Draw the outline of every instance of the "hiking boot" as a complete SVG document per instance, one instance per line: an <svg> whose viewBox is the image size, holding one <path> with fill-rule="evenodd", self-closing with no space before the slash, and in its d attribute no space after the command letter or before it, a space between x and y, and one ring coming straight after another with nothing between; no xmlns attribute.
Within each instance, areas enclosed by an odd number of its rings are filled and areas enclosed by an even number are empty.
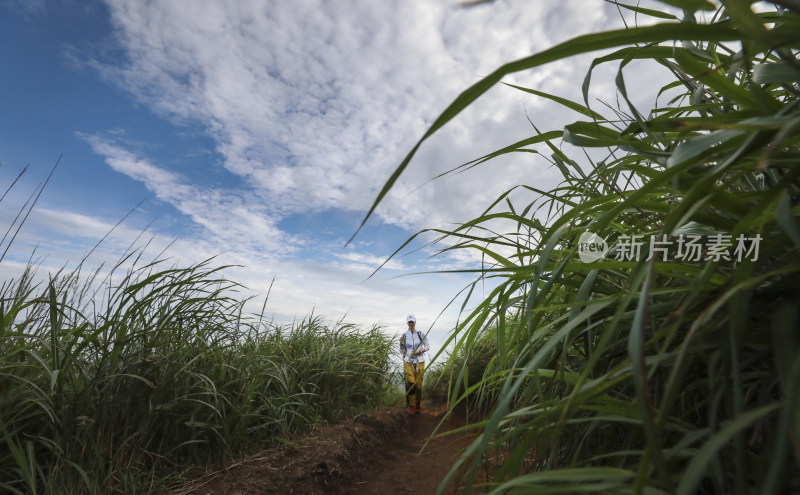
<svg viewBox="0 0 800 495"><path fill-rule="evenodd" d="M416 411L416 407L414 406L409 406L409 415L414 415Z"/></svg>
<svg viewBox="0 0 800 495"><path fill-rule="evenodd" d="M420 415L421 413L421 408L418 404L414 409L414 414L416 415Z"/></svg>

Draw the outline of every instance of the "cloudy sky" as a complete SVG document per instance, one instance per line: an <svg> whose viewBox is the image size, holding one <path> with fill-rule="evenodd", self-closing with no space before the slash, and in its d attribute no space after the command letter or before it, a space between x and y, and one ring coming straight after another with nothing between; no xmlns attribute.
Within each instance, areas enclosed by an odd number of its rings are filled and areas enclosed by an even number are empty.
<svg viewBox="0 0 800 495"><path fill-rule="evenodd" d="M368 275L411 235L424 228L449 226L476 216L495 198L518 183L546 187L557 184L557 171L535 155L499 160L466 173L428 182L435 175L532 134L528 118L542 129L556 129L576 116L509 87L495 87L423 145L409 168L352 243L346 245L390 174L435 118L464 89L505 62L540 51L580 34L623 26L618 9L602 0L502 1L465 9L448 0L357 1L183 0L0 0L0 183L3 191L26 164L28 171L0 205L0 219L4 232L20 207L62 154L54 176L0 267L4 280L16 273L35 249L44 273L75 264L121 219L135 208L90 257L94 265L113 262L132 242L154 256L172 243L165 255L184 266L217 255L216 262L241 265L225 274L263 296L275 278L266 314L279 323L314 314L333 320L385 325L390 332L403 327L405 313L416 313L423 329L429 327L451 298L474 277L462 274L411 275L418 272L475 268L481 261L467 254L430 257L434 249L408 250L367 281ZM591 55L511 76L506 81L575 99ZM593 91L613 99L613 66L595 76ZM434 326L434 340L440 343L458 316L449 310ZM640 73L640 85L659 74Z"/></svg>

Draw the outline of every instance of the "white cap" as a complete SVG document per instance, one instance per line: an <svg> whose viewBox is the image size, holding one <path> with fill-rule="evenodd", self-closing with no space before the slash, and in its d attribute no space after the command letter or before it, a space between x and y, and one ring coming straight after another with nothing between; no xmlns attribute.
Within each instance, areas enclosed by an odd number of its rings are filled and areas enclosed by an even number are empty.
<svg viewBox="0 0 800 495"><path fill-rule="evenodd" d="M413 314L409 314L406 319L407 323L410 322L416 322L416 319L414 315Z"/></svg>

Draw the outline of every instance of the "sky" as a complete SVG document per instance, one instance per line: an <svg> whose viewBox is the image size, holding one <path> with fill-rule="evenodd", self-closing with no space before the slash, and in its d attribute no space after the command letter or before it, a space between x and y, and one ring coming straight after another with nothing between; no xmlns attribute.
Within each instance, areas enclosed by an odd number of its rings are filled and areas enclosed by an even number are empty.
<svg viewBox="0 0 800 495"><path fill-rule="evenodd" d="M372 272L414 234L425 228L447 228L478 216L496 197L521 183L547 189L558 184L559 172L537 155L502 158L462 174L430 179L465 162L532 135L531 121L543 130L557 129L577 118L553 104L506 86L495 87L426 142L366 225L348 245L385 181L438 115L463 90L504 63L535 53L581 34L624 26L618 9L602 0L501 1L465 8L452 1L410 0L377 2L240 0L233 2L193 0L0 0L0 188L4 191L26 165L28 170L0 204L0 226L5 232L21 206L58 161L50 182L0 265L3 281L17 275L34 252L42 274L76 266L90 251L89 265L113 264L130 245L183 266L214 257L214 264L233 265L224 275L246 286L260 307L274 278L265 314L278 325L314 314L332 322L342 320L366 326L382 325L389 334L405 329L405 315L413 312L436 348L459 319L459 292L477 277L470 273L427 273L481 268L480 256L462 251L438 255L423 235L371 277ZM508 76L504 81L576 99L593 54ZM593 78L592 92L613 99L615 67L601 67ZM636 83L646 87L661 76L650 70L638 72ZM488 291L480 284L474 302Z"/></svg>

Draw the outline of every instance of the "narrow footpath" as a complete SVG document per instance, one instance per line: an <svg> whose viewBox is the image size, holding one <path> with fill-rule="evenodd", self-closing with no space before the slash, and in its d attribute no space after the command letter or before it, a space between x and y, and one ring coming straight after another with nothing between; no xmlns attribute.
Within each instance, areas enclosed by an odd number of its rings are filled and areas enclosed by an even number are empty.
<svg viewBox="0 0 800 495"><path fill-rule="evenodd" d="M272 448L251 457L237 461L222 469L195 478L172 492L172 495L245 495L288 494L378 495L411 494L432 495L451 468L455 460L474 438L475 432L461 432L445 435L440 433L454 430L464 425L463 419L457 417L448 419L439 429L436 437L429 438L444 416L444 411L424 411L421 415L411 417L397 408L380 410L342 424L318 428L297 445ZM459 492L456 484L452 484L445 493L452 494Z"/></svg>
<svg viewBox="0 0 800 495"><path fill-rule="evenodd" d="M340 493L372 495L405 494L434 494L440 482L448 473L457 457L472 442L472 437L462 433L439 436L441 432L456 429L465 423L456 419L449 420L425 446L425 443L441 420L441 415L428 412L408 419L410 424L404 433L387 444L377 452L372 466L352 472L352 489ZM457 493L457 487L453 484L446 493Z"/></svg>

